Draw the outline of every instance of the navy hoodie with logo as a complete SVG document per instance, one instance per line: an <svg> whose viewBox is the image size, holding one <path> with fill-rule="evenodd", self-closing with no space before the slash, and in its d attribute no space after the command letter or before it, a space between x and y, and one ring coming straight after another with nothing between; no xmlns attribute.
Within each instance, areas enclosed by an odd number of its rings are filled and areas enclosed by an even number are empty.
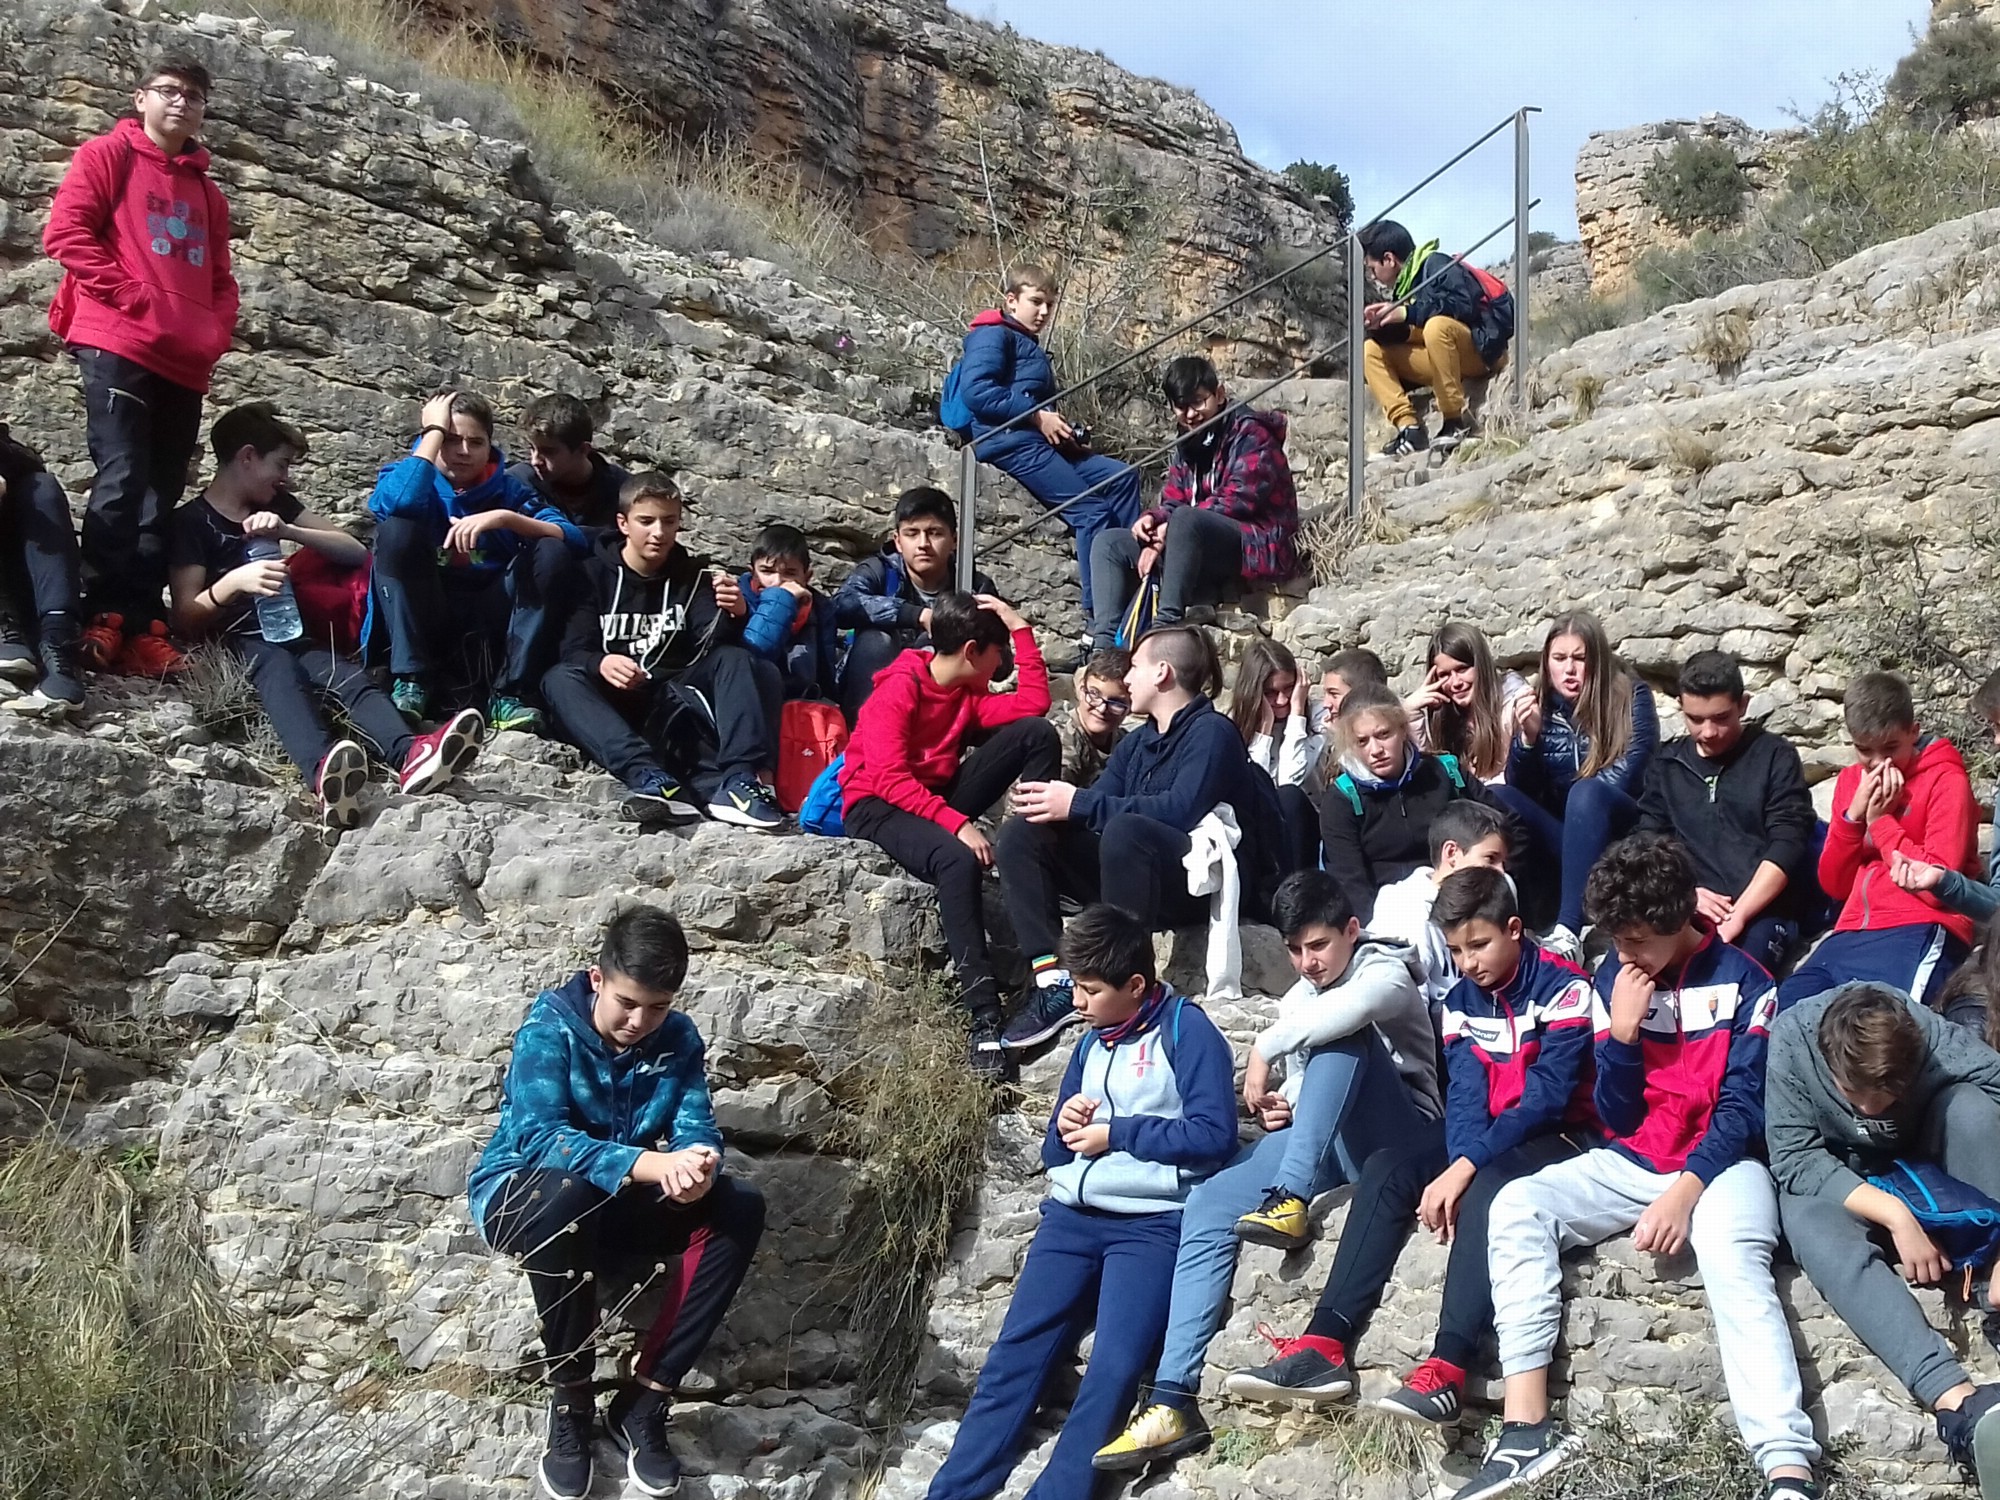
<svg viewBox="0 0 2000 1500"><path fill-rule="evenodd" d="M708 561L691 555L676 542L659 574L649 576L632 570L622 559L624 538L616 531L602 534L581 568L583 587L562 639L561 657L595 671L606 654L631 657L657 681L671 679L686 671L717 645L737 643L741 624L717 606Z"/></svg>

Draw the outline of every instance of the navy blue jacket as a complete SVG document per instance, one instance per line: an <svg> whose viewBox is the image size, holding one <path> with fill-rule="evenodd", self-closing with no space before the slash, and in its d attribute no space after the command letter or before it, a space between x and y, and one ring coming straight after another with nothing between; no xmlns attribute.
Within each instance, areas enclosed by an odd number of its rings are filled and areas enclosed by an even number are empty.
<svg viewBox="0 0 2000 1500"><path fill-rule="evenodd" d="M1551 691L1543 692L1542 730L1532 747L1516 740L1509 753L1508 782L1558 817L1563 815L1568 793L1590 752L1590 742L1573 721L1574 706ZM1645 773L1659 743L1657 713L1651 689L1644 681L1635 678L1631 714L1631 730L1625 754L1596 773L1596 779L1637 801L1644 788Z"/></svg>
<svg viewBox="0 0 2000 1500"><path fill-rule="evenodd" d="M1446 316L1464 324L1473 332L1474 345L1490 369L1507 347L1509 341L1487 303L1479 282L1462 260L1440 249L1427 256L1419 267L1412 284L1420 288L1409 300L1407 321L1382 330L1372 336L1382 343L1404 342L1411 328L1420 328L1433 317Z"/></svg>
<svg viewBox="0 0 2000 1500"><path fill-rule="evenodd" d="M593 473L587 491L581 501L572 506L550 488L529 462L517 462L508 469L509 476L531 489L546 502L567 514L578 526L588 531L615 529L619 508L619 492L631 476L626 469L609 461L594 450L589 454Z"/></svg>
<svg viewBox="0 0 2000 1500"><path fill-rule="evenodd" d="M832 615L839 629L922 632L921 617L925 604L909 577L892 542L856 566L843 581L833 600ZM997 596L998 590L985 572L974 571L974 592ZM956 585L948 579L947 589Z"/></svg>
<svg viewBox="0 0 2000 1500"><path fill-rule="evenodd" d="M1037 339L1015 322L1004 318L998 322L973 327L965 336L960 365L959 395L973 415L974 442L1010 420L1022 416L1058 392L1052 361ZM980 447L981 455L1024 437L1046 442L1031 420Z"/></svg>

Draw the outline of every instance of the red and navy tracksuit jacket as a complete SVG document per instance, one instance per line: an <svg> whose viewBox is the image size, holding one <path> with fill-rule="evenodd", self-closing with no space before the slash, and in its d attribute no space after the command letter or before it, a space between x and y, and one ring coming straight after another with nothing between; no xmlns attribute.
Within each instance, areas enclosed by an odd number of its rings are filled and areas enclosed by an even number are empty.
<svg viewBox="0 0 2000 1500"><path fill-rule="evenodd" d="M1463 977L1442 1001L1441 1026L1447 1075L1445 1118L1447 1152L1452 1160L1464 1158L1480 1168L1522 1142L1570 1126L1598 1127L1591 1100L1593 999L1589 979L1580 968L1526 942L1514 975L1490 994Z"/></svg>
<svg viewBox="0 0 2000 1500"><path fill-rule="evenodd" d="M1709 930L1677 974L1661 975L1637 1043L1625 1044L1610 1037L1609 999L1619 966L1608 961L1597 974L1595 1106L1616 1151L1657 1173L1692 1172L1705 1183L1761 1147L1765 1129L1764 1090L1769 1031L1777 1009L1776 983L1762 967Z"/></svg>

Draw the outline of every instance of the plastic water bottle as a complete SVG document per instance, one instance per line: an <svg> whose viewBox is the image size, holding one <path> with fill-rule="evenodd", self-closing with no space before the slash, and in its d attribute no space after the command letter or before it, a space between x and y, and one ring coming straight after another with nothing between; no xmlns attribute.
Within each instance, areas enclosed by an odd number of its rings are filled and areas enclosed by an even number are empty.
<svg viewBox="0 0 2000 1500"><path fill-rule="evenodd" d="M284 643L303 637L304 627L288 573L280 592L273 597L258 597L255 602L260 633L267 642ZM246 554L251 561L278 560L282 558L282 548L276 539L258 536L249 542Z"/></svg>

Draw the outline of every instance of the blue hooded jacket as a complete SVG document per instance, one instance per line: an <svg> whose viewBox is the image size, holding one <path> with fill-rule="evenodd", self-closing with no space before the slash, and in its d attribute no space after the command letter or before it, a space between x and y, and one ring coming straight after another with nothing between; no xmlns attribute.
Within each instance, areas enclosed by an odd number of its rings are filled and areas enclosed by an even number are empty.
<svg viewBox="0 0 2000 1500"><path fill-rule="evenodd" d="M493 450L494 464L486 478L464 491L457 491L434 464L414 454L383 469L367 506L376 518L400 517L429 519L440 549L452 521L499 508L559 527L570 551L581 556L589 550L584 533L573 521L507 470L505 455L496 444ZM448 575L462 570L482 581L511 564L526 540L511 530L497 529L482 535L474 552L463 563L456 559L445 569Z"/></svg>
<svg viewBox="0 0 2000 1500"><path fill-rule="evenodd" d="M494 1133L469 1176L469 1197L473 1220L482 1225L491 1200L513 1172L538 1169L575 1172L609 1195L620 1190L638 1157L648 1150L679 1150L701 1144L722 1151L722 1137L714 1119L704 1062L704 1044L691 1018L672 1010L660 1028L635 1046L618 1052L598 1034L592 1020L594 994L587 971L580 971L559 988L541 993L514 1038L500 1116Z"/></svg>
<svg viewBox="0 0 2000 1500"><path fill-rule="evenodd" d="M959 396L973 416L973 433L980 457L990 460L992 452L1021 441L1047 442L1033 422L1026 422L989 442L979 442L996 428L1027 413L1059 390L1050 357L1035 337L1003 315L988 322L984 313L965 336L960 364Z"/></svg>
<svg viewBox="0 0 2000 1500"><path fill-rule="evenodd" d="M738 585L751 609L742 627L743 644L754 653L775 663L785 678L786 697L831 697L835 693L839 646L834 604L818 590L810 590L811 616L802 630L794 631L800 604L785 588L760 589L751 570L739 575Z"/></svg>

